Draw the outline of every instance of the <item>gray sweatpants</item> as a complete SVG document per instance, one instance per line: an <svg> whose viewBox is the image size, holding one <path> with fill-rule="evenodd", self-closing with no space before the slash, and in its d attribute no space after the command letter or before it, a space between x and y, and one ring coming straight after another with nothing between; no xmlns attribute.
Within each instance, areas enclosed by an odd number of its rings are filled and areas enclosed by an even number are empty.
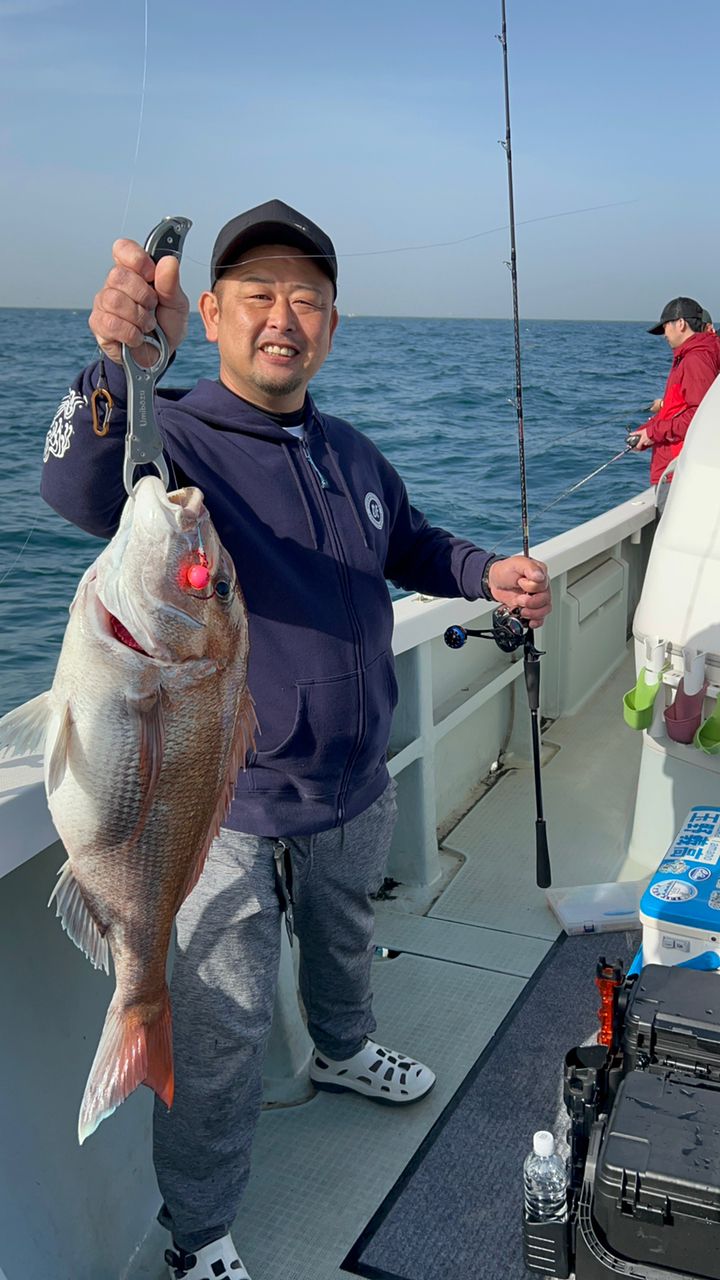
<svg viewBox="0 0 720 1280"><path fill-rule="evenodd" d="M249 1174L251 1144L261 1105L263 1060L272 1020L279 965L281 906L275 880L275 840L223 829L211 848L204 872L178 915L175 957L171 987L176 1095L170 1111L156 1099L154 1122L154 1163L164 1204L158 1217L180 1247L192 1251L227 1233L235 1217ZM280 836L290 851L293 872L294 930L300 944L300 985L311 1037L318 1049L337 1060L352 1056L375 1029L370 984L374 914L371 896L381 886L397 811L393 782L367 811L341 827L309 837Z"/></svg>

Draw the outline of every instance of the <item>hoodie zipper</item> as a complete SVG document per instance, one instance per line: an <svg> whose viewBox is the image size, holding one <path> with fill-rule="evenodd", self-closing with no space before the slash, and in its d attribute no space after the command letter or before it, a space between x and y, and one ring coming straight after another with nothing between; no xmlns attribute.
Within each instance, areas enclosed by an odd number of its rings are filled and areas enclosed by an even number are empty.
<svg viewBox="0 0 720 1280"><path fill-rule="evenodd" d="M328 489L328 480L313 460L305 434L301 439L301 445L306 458L320 485L323 490Z"/></svg>
<svg viewBox="0 0 720 1280"><path fill-rule="evenodd" d="M348 579L347 565L342 546L325 493L328 487L328 481L312 458L305 436L302 436L301 443L307 462L321 489L319 498L326 525L331 538L337 563L349 618L355 634L358 664L359 721L357 735L354 748L350 754L343 775L338 794L337 820L339 824L343 823L345 812L345 795L352 770L366 732L366 687L363 667L362 634L352 602Z"/></svg>

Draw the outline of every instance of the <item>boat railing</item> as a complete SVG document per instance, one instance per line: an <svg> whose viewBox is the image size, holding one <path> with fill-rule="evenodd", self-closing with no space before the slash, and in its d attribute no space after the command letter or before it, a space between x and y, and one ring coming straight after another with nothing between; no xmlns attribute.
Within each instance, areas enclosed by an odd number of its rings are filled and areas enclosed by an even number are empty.
<svg viewBox="0 0 720 1280"><path fill-rule="evenodd" d="M506 656L492 642L469 639L462 649L449 649L442 638L451 624L487 629L494 606L461 600L440 600L414 595L396 602L394 641L399 698L392 731L389 769L398 786L399 820L387 874L407 886L431 886L441 878L437 836L449 830L478 798L500 767L528 763L530 755L530 728L523 680L522 652ZM655 528L654 491L648 490L637 497L533 548L531 553L549 565L554 609L536 640L544 655L541 665L541 713L546 720L574 714L623 660Z"/></svg>

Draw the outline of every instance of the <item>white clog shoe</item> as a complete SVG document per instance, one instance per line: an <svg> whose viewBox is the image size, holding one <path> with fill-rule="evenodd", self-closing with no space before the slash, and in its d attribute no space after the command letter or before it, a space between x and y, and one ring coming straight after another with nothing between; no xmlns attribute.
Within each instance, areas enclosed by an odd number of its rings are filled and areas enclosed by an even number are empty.
<svg viewBox="0 0 720 1280"><path fill-rule="evenodd" d="M337 1061L329 1058L316 1049L311 1059L310 1078L317 1089L332 1092L354 1091L380 1102L396 1105L410 1104L426 1096L436 1083L435 1074L426 1066L395 1050L386 1048L368 1039L361 1050L349 1060Z"/></svg>
<svg viewBox="0 0 720 1280"><path fill-rule="evenodd" d="M238 1255L230 1234L223 1237L193 1252L178 1248L174 1245L164 1252L170 1280L250 1280L248 1273Z"/></svg>

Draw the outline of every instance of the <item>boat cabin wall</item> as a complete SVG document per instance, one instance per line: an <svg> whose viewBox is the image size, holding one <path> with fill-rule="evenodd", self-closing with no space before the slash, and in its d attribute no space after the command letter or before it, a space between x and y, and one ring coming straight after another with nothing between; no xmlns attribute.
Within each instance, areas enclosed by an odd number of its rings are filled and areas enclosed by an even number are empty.
<svg viewBox="0 0 720 1280"><path fill-rule="evenodd" d="M648 566L643 592L634 621L634 636L643 643L656 637L672 648L674 662L682 671L682 649L688 647L706 652L708 677L714 683L720 683L720 504L720 384L719 377L708 391L695 414L683 448L679 455Z"/></svg>
<svg viewBox="0 0 720 1280"><path fill-rule="evenodd" d="M720 521L720 377L709 389L695 415L676 466L654 541L633 623L637 676L647 667L661 675L650 724L643 731L642 751L634 817L623 878L641 878L654 870L693 805L717 805L720 801ZM686 694L701 694L706 683L705 699L690 709Z"/></svg>

